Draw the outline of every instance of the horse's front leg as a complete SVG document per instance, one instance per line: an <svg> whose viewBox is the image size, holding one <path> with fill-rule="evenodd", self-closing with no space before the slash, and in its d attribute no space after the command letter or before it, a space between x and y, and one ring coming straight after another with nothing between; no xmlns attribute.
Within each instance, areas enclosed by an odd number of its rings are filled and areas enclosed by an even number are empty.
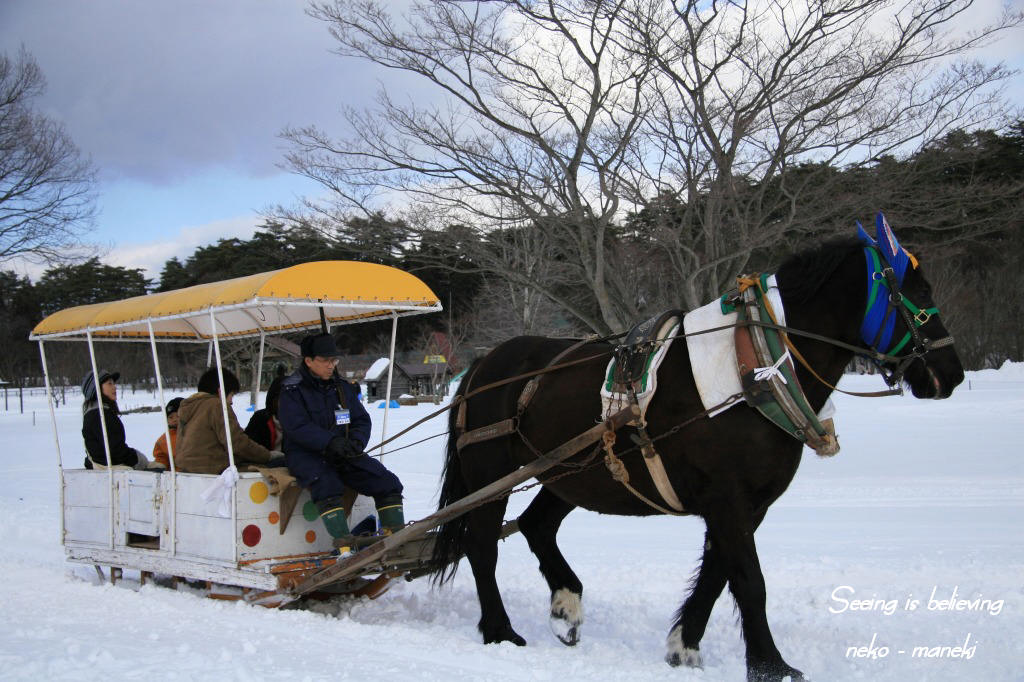
<svg viewBox="0 0 1024 682"><path fill-rule="evenodd" d="M666 661L673 666L702 667L703 663L699 648L712 610L727 582L727 577L721 554L711 540L710 534L705 532L705 543L700 567L694 579L690 594L677 613L675 622L668 635ZM754 520L755 531L764 518L766 510L762 510Z"/></svg>
<svg viewBox="0 0 1024 682"><path fill-rule="evenodd" d="M582 584L565 559L556 543L556 535L562 521L575 507L543 487L518 520L519 528L539 562L539 568L551 591L551 605L549 623L553 632L560 641L568 646L574 646L579 640L579 629L583 621L582 600Z"/></svg>
<svg viewBox="0 0 1024 682"><path fill-rule="evenodd" d="M767 622L765 584L754 541L754 531L757 525L752 515L742 515L742 500L725 500L718 508L705 515L712 550L718 554L730 589L735 599L741 615L742 630L746 646L748 682L779 682L788 676L795 682L804 679L802 673L785 662L775 644Z"/></svg>
<svg viewBox="0 0 1024 682"><path fill-rule="evenodd" d="M666 660L672 666L702 667L702 660L699 648L713 607L725 586L727 578L720 554L711 540L710 534L706 533L704 549L701 564L690 594L677 613L675 622L668 636Z"/></svg>

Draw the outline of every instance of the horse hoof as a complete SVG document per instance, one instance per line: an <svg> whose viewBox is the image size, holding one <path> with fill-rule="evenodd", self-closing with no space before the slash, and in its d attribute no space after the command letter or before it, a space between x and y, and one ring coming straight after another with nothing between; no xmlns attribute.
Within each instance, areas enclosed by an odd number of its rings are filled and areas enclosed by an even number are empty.
<svg viewBox="0 0 1024 682"><path fill-rule="evenodd" d="M571 626L565 621L560 619L552 618L548 621L552 631L559 640L566 646L575 646L579 640L579 628L576 626Z"/></svg>
<svg viewBox="0 0 1024 682"><path fill-rule="evenodd" d="M505 626L490 634L484 632L483 640L485 644L497 644L503 642L510 642L518 646L526 646L526 640L513 630L510 625L506 624Z"/></svg>
<svg viewBox="0 0 1024 682"><path fill-rule="evenodd" d="M575 646L580 639L579 628L583 621L582 605L580 595L563 588L558 590L552 595L549 625L553 633L565 646Z"/></svg>
<svg viewBox="0 0 1024 682"><path fill-rule="evenodd" d="M788 680L790 682L809 682L802 672L784 663L779 664L748 669L747 682L784 682Z"/></svg>
<svg viewBox="0 0 1024 682"><path fill-rule="evenodd" d="M702 658L698 649L683 648L678 651L671 651L666 654L665 659L668 664L673 667L678 667L682 666L686 667L699 669L703 667Z"/></svg>

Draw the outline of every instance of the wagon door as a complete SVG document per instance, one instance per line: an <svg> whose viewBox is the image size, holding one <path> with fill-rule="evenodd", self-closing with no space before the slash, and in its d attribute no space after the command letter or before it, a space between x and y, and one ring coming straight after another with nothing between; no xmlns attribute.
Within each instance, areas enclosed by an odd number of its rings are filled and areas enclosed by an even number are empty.
<svg viewBox="0 0 1024 682"><path fill-rule="evenodd" d="M119 499L121 527L128 533L153 537L157 542L161 532L159 505L160 501L159 488L160 475L154 472L130 471L123 472L119 484Z"/></svg>

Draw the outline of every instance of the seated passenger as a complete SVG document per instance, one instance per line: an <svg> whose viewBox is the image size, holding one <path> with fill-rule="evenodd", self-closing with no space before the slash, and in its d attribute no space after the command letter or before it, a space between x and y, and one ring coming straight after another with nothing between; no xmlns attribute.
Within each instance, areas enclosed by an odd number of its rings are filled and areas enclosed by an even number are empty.
<svg viewBox="0 0 1024 682"><path fill-rule="evenodd" d="M268 389L265 401L265 408L254 412L245 428L245 432L249 437L269 450L282 450L283 431L277 417L279 398L283 377L276 377L271 383Z"/></svg>
<svg viewBox="0 0 1024 682"><path fill-rule="evenodd" d="M169 453L172 449L177 455L177 429L179 422L178 410L184 398L175 397L168 402L165 409L167 424L167 433L160 435L153 448L153 457L154 463L159 465L166 469L170 469ZM168 446L167 435L170 434L170 449Z"/></svg>
<svg viewBox="0 0 1024 682"><path fill-rule="evenodd" d="M175 454L176 469L181 472L211 474L220 474L230 466L220 392L220 378L216 368L211 368L202 375L198 383L198 392L184 400L179 407L178 450ZM239 388L238 379L226 368L223 373L231 442L236 466L250 464L276 466L283 463L283 457L274 458L274 453L248 437L241 428L230 405L232 398Z"/></svg>
<svg viewBox="0 0 1024 682"><path fill-rule="evenodd" d="M119 410L116 400L116 382L120 373L100 370L98 383L91 371L83 381L83 421L82 432L87 453L84 465L86 469L105 468L107 461L100 415L102 410L113 465L142 469L146 469L149 463L142 453L126 444L126 433L119 415ZM97 382L99 387L99 397L97 394Z"/></svg>

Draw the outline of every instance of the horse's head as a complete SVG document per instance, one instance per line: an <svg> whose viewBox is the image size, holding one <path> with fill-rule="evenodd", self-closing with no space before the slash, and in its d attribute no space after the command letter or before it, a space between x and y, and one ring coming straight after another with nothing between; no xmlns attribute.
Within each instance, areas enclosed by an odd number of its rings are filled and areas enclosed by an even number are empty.
<svg viewBox="0 0 1024 682"><path fill-rule="evenodd" d="M931 288L924 276L916 259L900 245L880 211L876 219L877 241L868 236L858 222L859 238L864 245L868 282L868 302L861 328L861 339L873 350L890 356L895 367L893 381L905 380L916 398L947 398L964 377L963 368L954 348L951 337L940 320L939 311L933 300Z"/></svg>

